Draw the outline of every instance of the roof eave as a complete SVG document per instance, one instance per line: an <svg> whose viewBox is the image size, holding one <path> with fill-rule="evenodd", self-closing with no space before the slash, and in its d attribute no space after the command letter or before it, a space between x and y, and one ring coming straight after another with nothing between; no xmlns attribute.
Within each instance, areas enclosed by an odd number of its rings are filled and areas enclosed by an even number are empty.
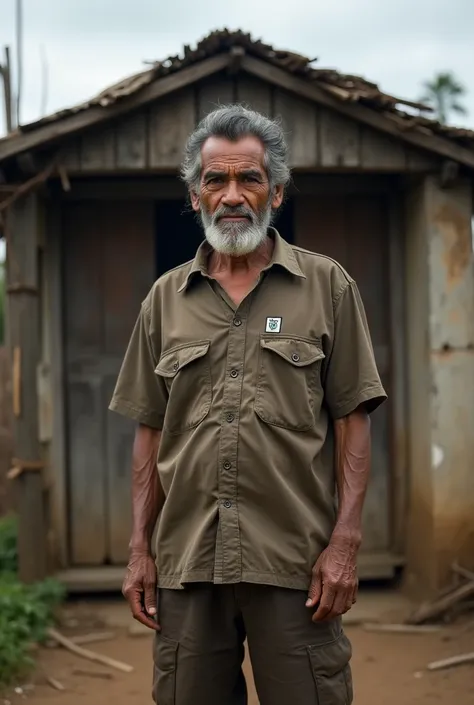
<svg viewBox="0 0 474 705"><path fill-rule="evenodd" d="M0 140L0 163L5 160L36 148L53 144L66 137L92 127L97 126L143 106L166 95L196 82L229 66L230 56L227 52L203 60L181 70L158 79L144 87L142 90L107 107L95 105L57 121L48 123L29 132L9 136Z"/></svg>
<svg viewBox="0 0 474 705"><path fill-rule="evenodd" d="M260 78L287 90L293 91L302 97L319 103L327 107L403 141L474 169L474 151L463 147L451 140L415 130L411 131L401 129L399 125L384 114L355 102L345 102L338 99L317 85L289 73L275 66L246 55L242 61L242 68Z"/></svg>
<svg viewBox="0 0 474 705"><path fill-rule="evenodd" d="M231 52L227 51L205 59L151 82L139 91L106 107L95 105L57 121L41 125L36 129L0 140L0 162L36 148L53 144L68 136L104 123L202 79L231 66L234 60ZM474 170L474 151L464 147L452 140L416 129L405 129L389 116L356 102L345 102L315 83L285 70L265 60L244 53L239 62L239 69L310 100L318 103L398 139L468 167Z"/></svg>

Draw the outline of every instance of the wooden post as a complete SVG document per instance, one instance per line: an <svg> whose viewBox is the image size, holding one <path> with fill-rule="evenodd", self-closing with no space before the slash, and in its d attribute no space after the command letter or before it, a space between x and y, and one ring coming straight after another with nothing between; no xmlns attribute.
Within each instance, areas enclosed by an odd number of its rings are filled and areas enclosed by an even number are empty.
<svg viewBox="0 0 474 705"><path fill-rule="evenodd" d="M474 275L471 232L472 202L472 181L460 178L444 189L439 179L429 176L409 189L407 200L407 298L410 440L409 449L410 475L408 533L408 561L406 577L408 585L425 597L449 583L452 563L456 561L470 569L474 569L474 536L473 513L474 479L472 464L474 441Z"/></svg>
<svg viewBox="0 0 474 705"><path fill-rule="evenodd" d="M38 432L37 369L41 354L39 325L38 235L40 224L38 194L29 194L15 203L7 214L7 268L8 316L7 320L8 338L13 370L15 408L13 417L14 467L11 476L16 485L19 520L19 566L20 578L27 583L44 578L47 572L46 559L46 533L40 448Z"/></svg>
<svg viewBox="0 0 474 705"><path fill-rule="evenodd" d="M3 76L4 92L4 99L5 121L7 133L11 133L13 129L13 107L12 96L11 71L10 50L8 46L4 47L5 62L3 66L0 65L0 72Z"/></svg>

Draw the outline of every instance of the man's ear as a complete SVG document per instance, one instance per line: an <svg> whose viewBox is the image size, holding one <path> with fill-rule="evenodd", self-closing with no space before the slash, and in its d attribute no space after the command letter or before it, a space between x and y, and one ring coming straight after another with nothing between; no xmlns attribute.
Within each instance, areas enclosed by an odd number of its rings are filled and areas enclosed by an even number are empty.
<svg viewBox="0 0 474 705"><path fill-rule="evenodd" d="M283 201L284 193L284 186L281 184L274 186L274 188L271 205L274 210L277 210L281 205Z"/></svg>
<svg viewBox="0 0 474 705"><path fill-rule="evenodd" d="M198 193L194 190L190 190L190 199L192 207L195 212L199 212L200 210L200 198Z"/></svg>

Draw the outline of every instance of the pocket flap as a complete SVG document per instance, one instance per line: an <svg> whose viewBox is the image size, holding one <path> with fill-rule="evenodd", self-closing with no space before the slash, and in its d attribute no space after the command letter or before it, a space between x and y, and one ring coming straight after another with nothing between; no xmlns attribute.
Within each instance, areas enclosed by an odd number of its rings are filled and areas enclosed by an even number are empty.
<svg viewBox="0 0 474 705"><path fill-rule="evenodd" d="M176 660L179 643L163 636L159 633L156 634L154 648L155 664L161 671L166 672L174 671L176 667Z"/></svg>
<svg viewBox="0 0 474 705"><path fill-rule="evenodd" d="M352 650L351 643L343 631L337 639L329 643L321 645L313 645L308 647L310 658L315 675L321 677L329 679L339 674L343 674L351 659L352 655Z"/></svg>
<svg viewBox="0 0 474 705"><path fill-rule="evenodd" d="M164 377L174 377L183 367L207 354L210 346L210 340L199 341L184 345L170 350L163 353L155 370L156 373Z"/></svg>
<svg viewBox="0 0 474 705"><path fill-rule="evenodd" d="M277 354L294 366L301 367L309 365L326 357L318 344L306 340L295 338L277 338L273 337L271 338L261 338L261 347L273 352Z"/></svg>

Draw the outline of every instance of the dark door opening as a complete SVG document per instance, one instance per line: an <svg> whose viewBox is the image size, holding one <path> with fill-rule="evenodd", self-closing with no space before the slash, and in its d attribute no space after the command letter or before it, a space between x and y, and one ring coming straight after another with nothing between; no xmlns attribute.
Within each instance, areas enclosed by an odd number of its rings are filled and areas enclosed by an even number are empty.
<svg viewBox="0 0 474 705"><path fill-rule="evenodd" d="M204 237L202 228L195 214L183 200L163 200L156 203L155 216L155 264L157 277L187 261L193 259L198 248ZM289 198L277 215L274 225L286 241L294 243L293 210L293 200Z"/></svg>

